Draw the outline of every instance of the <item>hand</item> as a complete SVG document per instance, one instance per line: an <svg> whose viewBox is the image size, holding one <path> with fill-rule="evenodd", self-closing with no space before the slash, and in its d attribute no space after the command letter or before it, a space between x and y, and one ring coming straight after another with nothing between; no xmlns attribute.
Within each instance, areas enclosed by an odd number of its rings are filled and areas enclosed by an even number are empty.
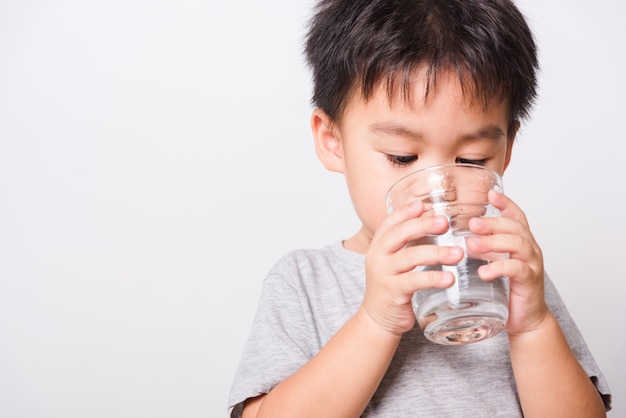
<svg viewBox="0 0 626 418"><path fill-rule="evenodd" d="M435 287L440 288L450 287L455 278L450 272L434 271L412 271L418 266L441 264L456 264L464 257L462 247L454 246L420 245L406 246L408 242L422 238L428 234L439 234L448 230L448 222L445 216L420 216L425 212L422 202L415 202L392 212L382 223L375 233L366 255L365 263L366 271L366 289L361 308L383 329L398 336L414 327L415 319L411 302L412 296L417 290Z"/></svg>
<svg viewBox="0 0 626 418"><path fill-rule="evenodd" d="M509 258L496 261L480 267L478 273L480 278L484 280L491 280L504 276L510 279L510 288L509 318L507 324L507 332L511 335L532 331L539 326L548 313L548 308L544 299L544 275L543 258L541 250L530 231L526 217L520 208L511 200L502 194L492 190L489 194L489 202L501 211L501 217L472 218L469 225L471 231L478 236L468 238L467 243L468 250L479 254L488 252L509 253Z"/></svg>

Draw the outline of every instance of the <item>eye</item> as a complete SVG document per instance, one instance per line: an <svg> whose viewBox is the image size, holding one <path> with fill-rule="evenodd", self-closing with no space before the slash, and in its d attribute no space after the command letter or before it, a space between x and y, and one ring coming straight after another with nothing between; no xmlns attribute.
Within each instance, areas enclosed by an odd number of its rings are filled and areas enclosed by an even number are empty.
<svg viewBox="0 0 626 418"><path fill-rule="evenodd" d="M456 158L456 163L461 164L470 164L475 165L484 166L488 159L478 159L480 160L461 158Z"/></svg>
<svg viewBox="0 0 626 418"><path fill-rule="evenodd" d="M387 155L387 157L394 165L399 166L405 166L409 165L414 162L417 161L418 157L417 155Z"/></svg>

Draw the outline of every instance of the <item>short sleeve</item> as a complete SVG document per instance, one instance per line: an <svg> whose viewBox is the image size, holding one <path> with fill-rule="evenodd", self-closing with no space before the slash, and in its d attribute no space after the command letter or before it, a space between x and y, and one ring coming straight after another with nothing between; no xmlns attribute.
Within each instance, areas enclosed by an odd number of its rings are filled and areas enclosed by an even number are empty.
<svg viewBox="0 0 626 418"><path fill-rule="evenodd" d="M312 327L302 308L302 304L307 302L291 278L278 272L268 274L264 282L260 300L250 333L239 364L229 398L229 407L232 417L239 417L243 408L243 402L247 399L267 393L279 383L293 374L313 356L320 349L315 347Z"/></svg>
<svg viewBox="0 0 626 418"><path fill-rule="evenodd" d="M608 383L592 355L580 331L569 313L556 288L547 275L545 276L545 293L546 301L559 323L574 354L585 371L595 385L603 400L607 411L611 409L611 405L612 397Z"/></svg>

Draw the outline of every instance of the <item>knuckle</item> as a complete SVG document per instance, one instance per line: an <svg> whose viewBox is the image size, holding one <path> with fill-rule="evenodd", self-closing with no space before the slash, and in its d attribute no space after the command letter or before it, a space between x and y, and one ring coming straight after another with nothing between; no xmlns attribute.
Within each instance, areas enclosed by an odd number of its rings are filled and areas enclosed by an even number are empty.
<svg viewBox="0 0 626 418"><path fill-rule="evenodd" d="M428 287L433 287L439 282L440 276L440 272L432 270L430 270L426 272L427 276L426 277L426 282L428 285Z"/></svg>
<svg viewBox="0 0 626 418"><path fill-rule="evenodd" d="M520 235L518 234L514 234L516 235L513 235L515 241L514 242L515 246L519 248L523 248L527 246L526 244L526 240Z"/></svg>
<svg viewBox="0 0 626 418"><path fill-rule="evenodd" d="M526 274L530 271L528 264L520 260L515 260L515 263L512 264L514 268L511 273L516 276L520 276Z"/></svg>

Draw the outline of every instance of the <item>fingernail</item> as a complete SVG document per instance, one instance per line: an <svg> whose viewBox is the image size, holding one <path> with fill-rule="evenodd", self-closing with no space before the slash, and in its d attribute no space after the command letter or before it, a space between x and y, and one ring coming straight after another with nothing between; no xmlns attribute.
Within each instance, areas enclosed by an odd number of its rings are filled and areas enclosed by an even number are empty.
<svg viewBox="0 0 626 418"><path fill-rule="evenodd" d="M475 227L479 227L483 225L484 222L483 221L481 218L474 218L470 221L474 224Z"/></svg>
<svg viewBox="0 0 626 418"><path fill-rule="evenodd" d="M411 202L410 209L413 212L418 212L420 211L422 206L422 202L420 201L416 201L412 203Z"/></svg>
<svg viewBox="0 0 626 418"><path fill-rule="evenodd" d="M454 256L461 256L465 253L464 252L462 248L457 246L452 246L454 247L450 247L450 254Z"/></svg>
<svg viewBox="0 0 626 418"><path fill-rule="evenodd" d="M479 267L479 273L487 275L489 275L491 271L491 267L487 264Z"/></svg>
<svg viewBox="0 0 626 418"><path fill-rule="evenodd" d="M454 274L446 271L447 272L443 272L441 280L442 282L442 284L451 284L454 282L455 278Z"/></svg>

